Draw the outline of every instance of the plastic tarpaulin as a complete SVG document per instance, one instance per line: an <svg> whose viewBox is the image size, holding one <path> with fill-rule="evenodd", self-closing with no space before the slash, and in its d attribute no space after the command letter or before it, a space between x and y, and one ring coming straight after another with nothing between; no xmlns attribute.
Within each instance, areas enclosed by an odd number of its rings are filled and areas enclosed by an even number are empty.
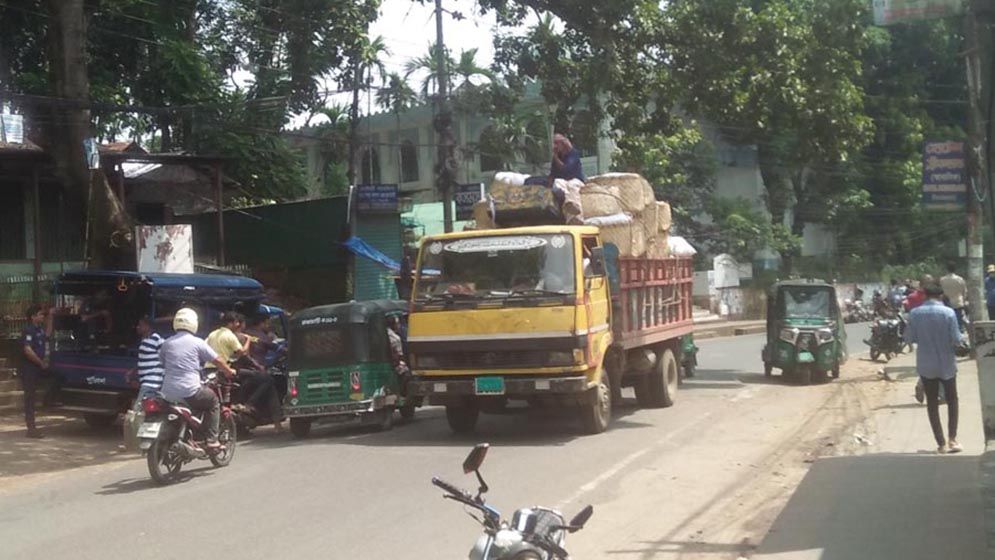
<svg viewBox="0 0 995 560"><path fill-rule="evenodd" d="M364 257L377 263L392 271L396 272L400 272L400 264L383 253L370 245L360 238L353 236L342 244L350 251L358 256Z"/></svg>

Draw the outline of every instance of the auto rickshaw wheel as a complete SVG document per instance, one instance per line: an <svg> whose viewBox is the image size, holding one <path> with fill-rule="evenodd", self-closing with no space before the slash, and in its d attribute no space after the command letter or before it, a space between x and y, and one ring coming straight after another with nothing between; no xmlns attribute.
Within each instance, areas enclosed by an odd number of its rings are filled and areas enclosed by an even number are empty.
<svg viewBox="0 0 995 560"><path fill-rule="evenodd" d="M805 366L796 369L795 373L797 377L797 380L800 385L810 385L812 381L812 368Z"/></svg>
<svg viewBox="0 0 995 560"><path fill-rule="evenodd" d="M446 414L447 420L452 431L456 434L470 434L474 432L479 416L479 408L473 404L468 403L465 405L446 405Z"/></svg>
<svg viewBox="0 0 995 560"><path fill-rule="evenodd" d="M768 362L764 361L764 373L765 377L771 377L773 372L773 365Z"/></svg>
<svg viewBox="0 0 995 560"><path fill-rule="evenodd" d="M399 412L402 419L406 421L412 420L415 416L417 405L416 403L408 401L405 405L399 408Z"/></svg>
<svg viewBox="0 0 995 560"><path fill-rule="evenodd" d="M836 362L833 366L831 374L833 379L838 379L840 376L840 366L839 362Z"/></svg>
<svg viewBox="0 0 995 560"><path fill-rule="evenodd" d="M291 432L295 438L302 439L307 437L311 431L312 421L307 418L290 418L289 423Z"/></svg>
<svg viewBox="0 0 995 560"><path fill-rule="evenodd" d="M373 413L374 415L374 426L377 431L390 431L393 427L395 407L391 406L386 406Z"/></svg>

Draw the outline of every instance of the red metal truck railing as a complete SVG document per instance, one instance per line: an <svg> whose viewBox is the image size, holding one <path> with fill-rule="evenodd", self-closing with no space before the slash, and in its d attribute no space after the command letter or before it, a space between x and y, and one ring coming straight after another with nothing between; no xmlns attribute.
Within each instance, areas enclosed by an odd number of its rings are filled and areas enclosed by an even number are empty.
<svg viewBox="0 0 995 560"><path fill-rule="evenodd" d="M693 259L685 257L671 257L663 259L619 258L620 294L616 312L622 315L616 318L616 337L620 337L623 345L632 346L657 342L691 332L692 318Z"/></svg>

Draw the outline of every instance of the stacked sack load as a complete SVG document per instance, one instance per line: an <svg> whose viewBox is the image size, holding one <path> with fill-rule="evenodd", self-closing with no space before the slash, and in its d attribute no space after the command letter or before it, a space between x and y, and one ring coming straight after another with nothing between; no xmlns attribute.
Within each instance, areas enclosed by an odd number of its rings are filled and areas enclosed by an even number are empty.
<svg viewBox="0 0 995 560"><path fill-rule="evenodd" d="M670 207L667 203L656 201L652 187L641 175L629 173L609 173L591 178L581 192L581 197L585 223L598 226L604 242L616 245L621 256L663 258L669 254L667 239L669 233L671 217Z"/></svg>

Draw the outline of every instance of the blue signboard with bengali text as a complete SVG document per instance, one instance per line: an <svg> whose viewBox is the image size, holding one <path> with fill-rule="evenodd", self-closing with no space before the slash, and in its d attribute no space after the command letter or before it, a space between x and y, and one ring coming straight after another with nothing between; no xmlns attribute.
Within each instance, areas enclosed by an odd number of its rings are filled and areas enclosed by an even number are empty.
<svg viewBox="0 0 995 560"><path fill-rule="evenodd" d="M362 214L387 214L399 212L399 190L397 184L365 184L355 186L355 194L356 212Z"/></svg>
<svg viewBox="0 0 995 560"><path fill-rule="evenodd" d="M930 210L962 211L966 209L968 191L965 146L963 141L943 141L941 142L926 142L924 146L923 163L923 192L922 199L923 207Z"/></svg>

